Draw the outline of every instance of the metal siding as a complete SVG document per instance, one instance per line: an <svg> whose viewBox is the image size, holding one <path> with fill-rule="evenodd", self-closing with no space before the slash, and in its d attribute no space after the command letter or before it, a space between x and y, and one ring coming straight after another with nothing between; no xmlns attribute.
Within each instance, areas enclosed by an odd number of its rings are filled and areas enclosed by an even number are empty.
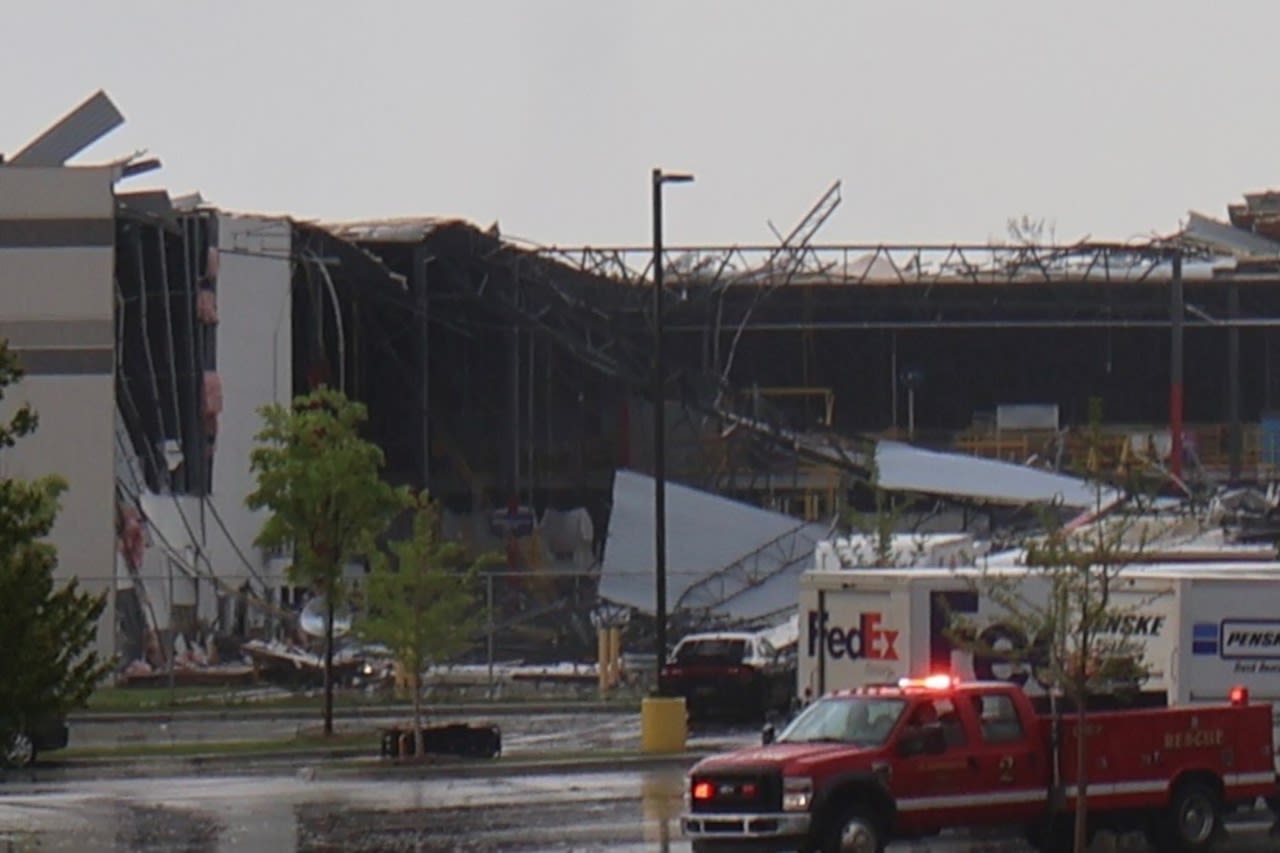
<svg viewBox="0 0 1280 853"><path fill-rule="evenodd" d="M109 219L76 217L78 218L0 219L0 249L9 248L99 246L112 246L114 242L114 222Z"/></svg>
<svg viewBox="0 0 1280 853"><path fill-rule="evenodd" d="M58 548L59 562L55 576L61 582L77 576L86 590L97 593L113 592L115 567L115 385L113 373L114 263L114 205L111 168L48 168L4 166L0 168L0 218L10 234L42 235L47 247L0 249L0 319L16 339L19 358L33 370L0 401L0 415L28 401L40 416L39 429L2 455L6 475L27 478L57 473L69 482L50 541ZM98 626L97 649L111 654L115 647L115 599L111 596ZM83 240L76 232L93 235L94 248L65 245Z"/></svg>
<svg viewBox="0 0 1280 853"><path fill-rule="evenodd" d="M59 166L123 123L124 117L104 91L99 90L74 108L13 156L11 164L25 166Z"/></svg>
<svg viewBox="0 0 1280 853"><path fill-rule="evenodd" d="M112 322L114 315L114 251L110 248L78 248L0 249L0 303L4 322L63 320Z"/></svg>
<svg viewBox="0 0 1280 853"><path fill-rule="evenodd" d="M45 219L92 218L113 219L114 213L113 175L110 167L19 168L11 166L0 166L0 219Z"/></svg>
<svg viewBox="0 0 1280 853"><path fill-rule="evenodd" d="M18 361L28 376L77 375L113 375L114 361L114 348L68 348L66 349L45 349L15 350Z"/></svg>
<svg viewBox="0 0 1280 853"><path fill-rule="evenodd" d="M0 319L0 337L8 340L11 347L15 349L46 348L114 348L114 326L109 319L71 319L67 320L30 320L13 322Z"/></svg>
<svg viewBox="0 0 1280 853"><path fill-rule="evenodd" d="M265 512L249 510L244 501L257 481L250 467L250 455L256 444L255 435L262 423L257 409L268 403L288 403L292 395L291 249L292 229L288 221L247 217L219 216L217 234L222 253L216 287L220 321L217 327L217 369L224 381L224 399L214 458L211 502L241 551L261 574L267 575L266 561L253 543L265 520ZM249 571L229 539L214 525L208 542L210 559L219 574L238 585ZM285 582L279 574L269 580L277 588Z"/></svg>
<svg viewBox="0 0 1280 853"><path fill-rule="evenodd" d="M114 504L114 377L110 372L92 376L29 376L8 391L0 409L6 415L25 402L31 403L40 417L39 429L2 454L7 476L31 478L57 473L68 481L68 488L61 498L61 510L50 540L58 548L59 563L54 576L61 582L77 576L86 590L97 593L113 589L115 557ZM105 651L114 649L114 604L110 601L99 623L98 648Z"/></svg>

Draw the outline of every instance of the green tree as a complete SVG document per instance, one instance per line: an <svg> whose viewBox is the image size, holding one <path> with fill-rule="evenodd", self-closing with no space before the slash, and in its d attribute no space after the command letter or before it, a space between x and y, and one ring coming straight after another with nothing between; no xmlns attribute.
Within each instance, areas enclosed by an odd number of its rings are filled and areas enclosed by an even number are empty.
<svg viewBox="0 0 1280 853"><path fill-rule="evenodd" d="M971 618L953 614L950 620L952 643L973 653L1019 660L1031 667L1036 680L1050 690L1054 750L1062 746L1060 696L1075 709L1073 739L1076 788L1074 824L1068 829L1055 821L1038 840L1043 849L1053 849L1070 839L1074 853L1082 853L1088 847L1088 751L1087 722L1090 697L1106 693L1123 695L1138 688L1150 673L1142 643L1123 628L1156 598L1127 596L1123 604L1116 597L1125 568L1139 559L1149 543L1149 533L1129 507L1143 508L1134 478L1125 483L1107 483L1093 462L1085 473L1093 484L1092 522L1070 530L1047 512L1042 521L1044 532L1025 543L1024 573L981 571L971 586L995 605L1000 621L1031 640L1027 649L1013 654L983 644L979 627ZM1088 431L1089 459L1098 460L1101 414L1094 406ZM1055 791L1055 807L1062 800Z"/></svg>
<svg viewBox="0 0 1280 853"><path fill-rule="evenodd" d="M368 418L366 408L337 391L323 387L294 400L289 408L275 403L259 409L265 425L256 436L258 445L251 454L251 470L257 474L257 488L246 500L249 508L268 510L270 514L256 541L259 546L291 553L289 576L293 582L306 584L326 602L327 612L324 642L324 733L333 732L333 693L334 611L348 591L344 576L345 565L376 552L376 540L407 501L407 493L388 484L380 477L385 457L377 446L361 437L360 430Z"/></svg>
<svg viewBox="0 0 1280 853"><path fill-rule="evenodd" d="M66 482L56 475L29 481L8 477L0 478L0 650L0 741L6 757L23 763L34 756L29 730L84 705L93 689L110 670L113 663L90 651L107 597L81 591L75 579L58 588L52 575L57 565L56 548L46 540L54 525ZM37 414L24 404L5 422L0 422L0 450L7 450L38 427ZM23 374L6 342L0 339L0 401L5 397L5 390L21 380Z"/></svg>
<svg viewBox="0 0 1280 853"><path fill-rule="evenodd" d="M386 645L409 680L412 698L416 756L424 756L421 676L426 666L451 660L471 646L481 621L473 586L481 566L498 561L497 555L471 560L463 543L443 537L439 505L423 490L413 501L413 529L410 537L391 543L392 560L380 556L367 582L365 600L367 614L356 629L364 639Z"/></svg>
<svg viewBox="0 0 1280 853"><path fill-rule="evenodd" d="M873 460L864 486L870 490L873 503L871 510L862 511L847 506L842 513L842 522L851 535L852 552L847 568L861 567L890 568L913 565L924 555L928 545L927 538L919 533L919 527L926 519L915 517L920 507L920 499L912 495L890 493L880 486L879 466ZM905 534L915 535L907 551L900 554L898 547L899 537Z"/></svg>

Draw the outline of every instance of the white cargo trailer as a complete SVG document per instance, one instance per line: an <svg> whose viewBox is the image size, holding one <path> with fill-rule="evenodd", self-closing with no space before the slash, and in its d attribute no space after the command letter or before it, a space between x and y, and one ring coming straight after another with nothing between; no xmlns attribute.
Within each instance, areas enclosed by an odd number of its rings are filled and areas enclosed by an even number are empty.
<svg viewBox="0 0 1280 853"><path fill-rule="evenodd" d="M798 691L802 700L833 689L946 672L962 678L1001 679L1022 684L1031 695L1044 695L1043 674L1017 659L1029 643L1000 605L981 593L980 570L973 568L926 568L810 570L801 577L798 616ZM1113 608L1126 614L1108 629L1128 636L1142 649L1149 676L1142 688L1146 701L1176 705L1224 701L1233 686L1243 685L1253 699L1280 704L1280 563L1170 564L1134 566L1123 570L1113 591ZM976 656L953 646L948 629L955 614L964 615L998 653ZM1032 600L1043 599L1049 587L1044 577L1015 564L987 566L986 572L1017 578L1022 594Z"/></svg>

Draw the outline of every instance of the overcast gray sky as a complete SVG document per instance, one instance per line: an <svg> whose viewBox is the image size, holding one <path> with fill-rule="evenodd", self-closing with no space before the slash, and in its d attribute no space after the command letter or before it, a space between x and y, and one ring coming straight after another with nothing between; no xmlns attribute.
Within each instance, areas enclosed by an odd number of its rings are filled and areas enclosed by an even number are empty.
<svg viewBox="0 0 1280 853"><path fill-rule="evenodd" d="M1007 218L1024 213L1055 222L1058 239L1131 237L1174 230L1189 208L1220 216L1241 193L1277 184L1280 113L1274 106L1274 43L1280 27L1280 3L1171 0L788 2L554 0L418 2L249 2L92 2L13 0L0 14L0 151L11 152L97 88L106 89L128 121L78 159L95 162L143 147L164 160L164 169L128 185L163 185L176 194L196 190L222 207L334 219L417 214L456 215L546 244L645 244L649 238L648 172L653 166L696 172L697 183L666 190L668 243L757 243L771 240L766 219L787 231L834 179L844 179L844 202L821 234L822 242L951 242L1002 236Z"/></svg>

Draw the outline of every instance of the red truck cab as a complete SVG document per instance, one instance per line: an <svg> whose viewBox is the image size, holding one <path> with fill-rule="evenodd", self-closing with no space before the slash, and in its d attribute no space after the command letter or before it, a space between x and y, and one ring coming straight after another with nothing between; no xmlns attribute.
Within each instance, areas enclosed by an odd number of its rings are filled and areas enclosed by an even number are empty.
<svg viewBox="0 0 1280 853"><path fill-rule="evenodd" d="M892 840L927 837L949 827L1008 826L1023 829L1032 845L1044 851L1070 850L1077 781L1075 716L1063 718L1057 758L1052 747L1052 719L1039 715L1024 692L1007 682L956 683L946 676L832 693L809 705L774 740L766 733L765 744L703 759L690 770L683 830L696 851L801 850L828 853L878 853ZM1233 806L1275 796L1271 707L1234 694L1231 702L1213 706L1092 712L1086 718L1089 828L1145 831L1161 851L1206 851L1217 839L1223 814Z"/></svg>

